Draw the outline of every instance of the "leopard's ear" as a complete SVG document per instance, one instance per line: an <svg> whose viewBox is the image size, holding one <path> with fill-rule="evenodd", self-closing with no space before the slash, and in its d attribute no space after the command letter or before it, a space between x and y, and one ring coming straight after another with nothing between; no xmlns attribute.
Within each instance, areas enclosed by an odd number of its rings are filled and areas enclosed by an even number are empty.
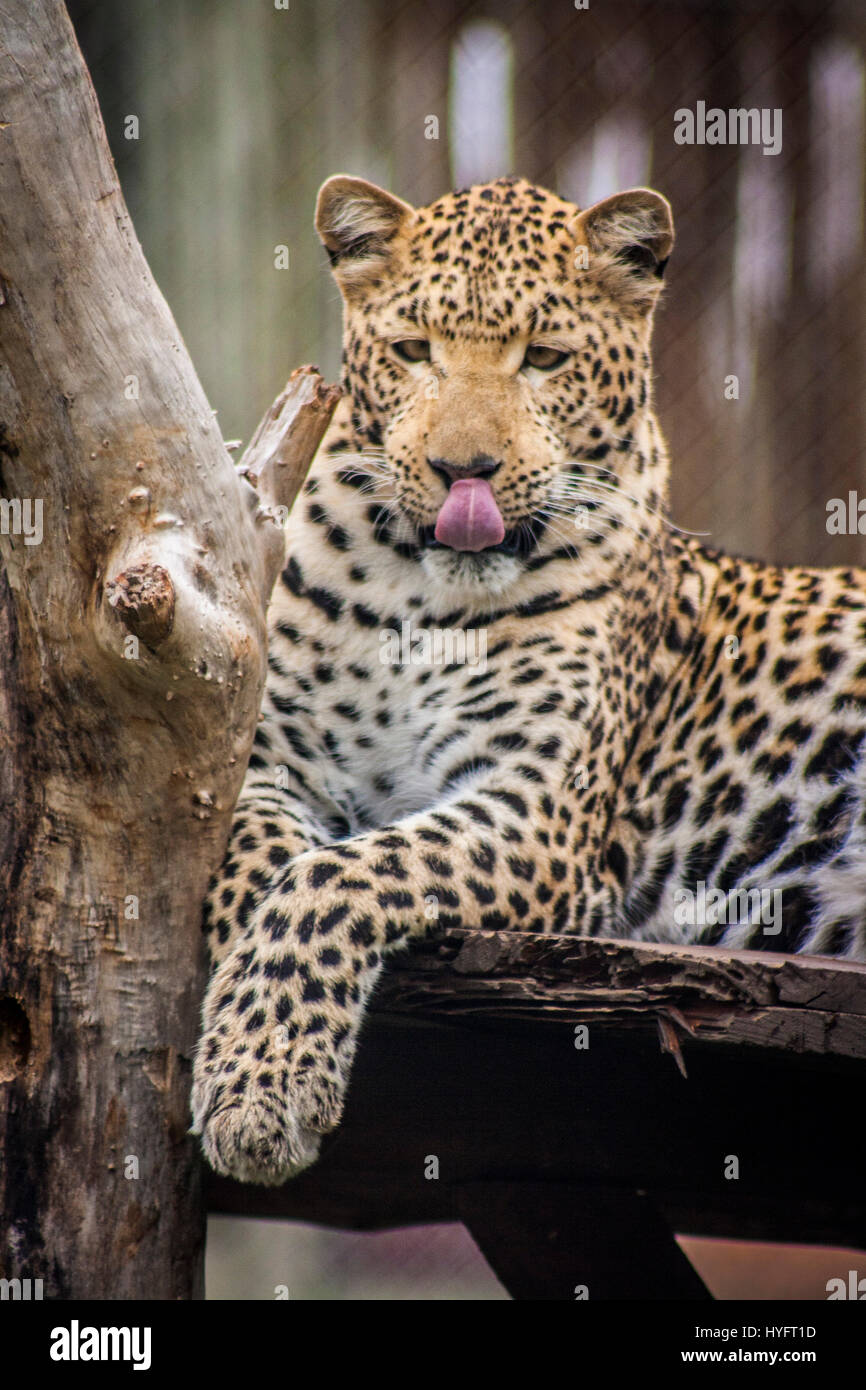
<svg viewBox="0 0 866 1390"><path fill-rule="evenodd" d="M342 289L349 290L370 284L378 278L388 260L393 239L402 226L414 217L414 209L408 204L366 180L345 175L334 175L323 184L318 194L315 218L316 230L329 255L335 276Z"/></svg>
<svg viewBox="0 0 866 1390"><path fill-rule="evenodd" d="M642 311L650 309L658 297L665 268L674 243L673 219L670 204L662 195L650 189L637 188L610 196L578 214L572 221L571 229L579 245L587 249L586 265L613 295Z"/></svg>

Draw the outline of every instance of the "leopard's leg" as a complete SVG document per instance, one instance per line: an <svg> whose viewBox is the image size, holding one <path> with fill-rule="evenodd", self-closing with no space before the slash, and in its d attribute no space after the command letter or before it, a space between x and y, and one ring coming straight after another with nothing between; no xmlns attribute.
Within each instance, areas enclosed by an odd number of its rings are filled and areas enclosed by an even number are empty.
<svg viewBox="0 0 866 1390"><path fill-rule="evenodd" d="M204 924L209 960L209 983L203 1007L205 1027L218 973L228 960L246 959L244 943L252 937L255 914L273 883L298 856L328 842L331 838L318 815L313 812L298 792L276 786L274 765L249 770L234 812L226 855L211 884L204 908ZM199 1132L199 1107L196 1099L206 1081L208 1062L200 1040L196 1051L192 1101L194 1134Z"/></svg>
<svg viewBox="0 0 866 1390"><path fill-rule="evenodd" d="M210 886L204 909L204 923L211 973L215 972L249 928L252 916L269 886L295 857L308 850L328 843L332 837L299 794L276 787L272 768L265 768L248 773L235 809L226 855Z"/></svg>
<svg viewBox="0 0 866 1390"><path fill-rule="evenodd" d="M526 770L501 768L477 777L470 790L394 825L302 853L271 884L250 918L249 927L215 971L206 999L194 1094L195 1124L211 1167L245 1181L279 1183L315 1161L321 1136L338 1123L364 1008L381 970L383 957L410 940L453 925L567 929L570 898L568 852L552 846L554 787L526 780Z"/></svg>

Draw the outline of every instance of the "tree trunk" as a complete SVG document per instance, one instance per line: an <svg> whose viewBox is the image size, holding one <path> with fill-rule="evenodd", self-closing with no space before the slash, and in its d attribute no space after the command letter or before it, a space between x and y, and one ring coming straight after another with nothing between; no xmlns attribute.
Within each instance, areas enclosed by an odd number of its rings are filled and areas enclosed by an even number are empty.
<svg viewBox="0 0 866 1390"><path fill-rule="evenodd" d="M45 1298L188 1298L201 1294L204 1217L195 1144L188 1136L188 1090L204 969L199 926L201 901L222 854L254 731L266 666L266 604L282 556L282 537L269 504L289 505L334 405L312 376L299 377L269 419L265 468L248 456L248 475L270 480L258 493L236 473L173 320L150 274L124 206L93 91L64 8L57 0L5 0L0 16L0 535L4 569L0 582L0 725L4 742L0 781L0 1181L3 1193L1 1276L42 1279ZM305 418L289 479L277 461L300 405Z"/></svg>

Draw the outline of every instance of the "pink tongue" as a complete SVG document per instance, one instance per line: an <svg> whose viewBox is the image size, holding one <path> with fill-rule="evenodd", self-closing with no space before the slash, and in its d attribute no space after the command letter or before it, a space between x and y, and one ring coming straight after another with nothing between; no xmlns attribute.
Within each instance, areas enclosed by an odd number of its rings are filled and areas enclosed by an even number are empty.
<svg viewBox="0 0 866 1390"><path fill-rule="evenodd" d="M452 483L447 497L438 515L434 537L442 544L459 551L479 551L499 544L505 536L505 527L489 483L486 479L478 477L457 480Z"/></svg>

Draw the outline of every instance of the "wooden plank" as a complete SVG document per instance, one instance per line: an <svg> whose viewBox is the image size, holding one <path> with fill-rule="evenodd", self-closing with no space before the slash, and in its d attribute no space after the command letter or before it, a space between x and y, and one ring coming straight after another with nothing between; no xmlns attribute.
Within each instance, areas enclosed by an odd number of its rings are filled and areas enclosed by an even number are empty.
<svg viewBox="0 0 866 1390"><path fill-rule="evenodd" d="M646 1193L673 1231L866 1248L866 1205L859 1148L852 1140L852 1100L862 1088L863 1062L846 1056L807 1052L795 1055L773 1046L725 1045L685 1036L686 1078L660 1049L655 1021L650 1014L623 1027L590 1024L588 1049L576 1050L572 1022L549 1020L544 1027L500 1017L492 1006L460 1017L374 1012L359 1048L343 1124L324 1144L320 1163L281 1189L254 1188L211 1178L210 1210L295 1219L357 1229L464 1219L466 1184L509 1181L516 1195L524 1183L575 1184L590 1189ZM738 1158L739 1177L726 1178L729 1156ZM652 948L646 957L663 957L672 948ZM437 1177L427 1177L431 1157L437 1160Z"/></svg>
<svg viewBox="0 0 866 1390"><path fill-rule="evenodd" d="M457 930L396 960L377 997L377 1009L384 1014L458 1018L523 1019L539 1023L592 1023L620 1028L655 1020L667 1021L682 1033L703 1040L866 1058L866 968L820 957L793 957L768 953L516 933Z"/></svg>

